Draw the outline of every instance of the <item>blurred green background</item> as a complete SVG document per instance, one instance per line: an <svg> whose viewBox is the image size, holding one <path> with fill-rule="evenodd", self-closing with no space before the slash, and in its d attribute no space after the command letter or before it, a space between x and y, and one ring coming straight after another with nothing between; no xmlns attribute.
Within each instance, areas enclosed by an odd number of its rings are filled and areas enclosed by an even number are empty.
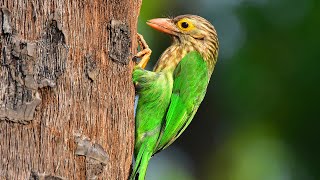
<svg viewBox="0 0 320 180"><path fill-rule="evenodd" d="M206 18L214 25L218 32L220 43L219 59L212 77L207 94L192 123L177 141L171 146L152 158L147 175L148 180L271 180L320 180L320 125L319 121L320 83L320 15L320 0L166 0L157 1L144 0L139 21L139 32L143 35L153 51L149 70L157 60L160 55L170 44L170 38L148 27L145 23L148 19L159 17L172 17L182 14L196 14Z"/></svg>

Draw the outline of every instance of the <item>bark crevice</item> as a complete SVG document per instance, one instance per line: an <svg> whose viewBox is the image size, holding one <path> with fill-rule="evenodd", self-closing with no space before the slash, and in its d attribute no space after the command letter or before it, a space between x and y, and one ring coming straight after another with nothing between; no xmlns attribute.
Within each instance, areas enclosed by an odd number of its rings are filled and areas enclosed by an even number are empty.
<svg viewBox="0 0 320 180"><path fill-rule="evenodd" d="M62 75L65 69L67 54L64 35L58 27L56 20L52 20L49 24L47 28L43 30L44 34L42 38L34 41L29 41L22 38L17 34L17 30L11 25L11 12L6 8L2 8L1 12L2 21L0 25L2 27L2 31L0 35L1 47L1 60L2 72L1 83L2 89L5 93L0 100L0 120L5 120L18 123L27 124L32 121L37 107L41 102L41 96L38 90L44 87L55 87L58 77ZM50 59L56 59L55 63L51 63Z"/></svg>
<svg viewBox="0 0 320 180"><path fill-rule="evenodd" d="M130 59L130 50L131 46L130 31L127 23L117 20L111 20L107 27L109 32L109 36L108 47L109 55L111 59L117 62L127 65Z"/></svg>

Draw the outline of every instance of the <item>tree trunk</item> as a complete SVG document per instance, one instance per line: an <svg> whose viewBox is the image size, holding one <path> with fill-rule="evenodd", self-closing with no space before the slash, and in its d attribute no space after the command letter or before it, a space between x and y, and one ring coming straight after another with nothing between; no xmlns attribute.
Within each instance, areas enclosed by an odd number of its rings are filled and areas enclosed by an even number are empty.
<svg viewBox="0 0 320 180"><path fill-rule="evenodd" d="M134 138L134 89L131 79L131 74L133 65L131 58L136 50L136 29L141 0L0 0L0 139L0 179L111 179L128 179L132 158Z"/></svg>

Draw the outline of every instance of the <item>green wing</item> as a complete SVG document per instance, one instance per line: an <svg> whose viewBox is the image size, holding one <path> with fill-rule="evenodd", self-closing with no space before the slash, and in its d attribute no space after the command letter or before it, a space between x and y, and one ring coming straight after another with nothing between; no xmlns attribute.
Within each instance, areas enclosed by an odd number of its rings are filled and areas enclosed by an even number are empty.
<svg viewBox="0 0 320 180"><path fill-rule="evenodd" d="M159 138L157 147L155 151L159 151L167 147L177 139L190 123L196 112L205 95L207 87L209 80L208 69L207 64L202 57L198 52L194 51L187 54L181 61L178 65L174 72L173 76L174 80L172 93L171 100L167 113L164 125L163 126Z"/></svg>

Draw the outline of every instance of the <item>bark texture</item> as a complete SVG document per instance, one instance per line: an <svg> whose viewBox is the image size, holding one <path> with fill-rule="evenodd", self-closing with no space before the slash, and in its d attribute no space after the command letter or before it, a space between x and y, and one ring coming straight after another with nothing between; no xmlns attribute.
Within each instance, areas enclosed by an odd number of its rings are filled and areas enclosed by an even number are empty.
<svg viewBox="0 0 320 180"><path fill-rule="evenodd" d="M131 79L131 75L133 64L130 60L136 49L136 29L141 0L0 0L0 152L0 179L128 179L132 158L134 135L134 89Z"/></svg>

